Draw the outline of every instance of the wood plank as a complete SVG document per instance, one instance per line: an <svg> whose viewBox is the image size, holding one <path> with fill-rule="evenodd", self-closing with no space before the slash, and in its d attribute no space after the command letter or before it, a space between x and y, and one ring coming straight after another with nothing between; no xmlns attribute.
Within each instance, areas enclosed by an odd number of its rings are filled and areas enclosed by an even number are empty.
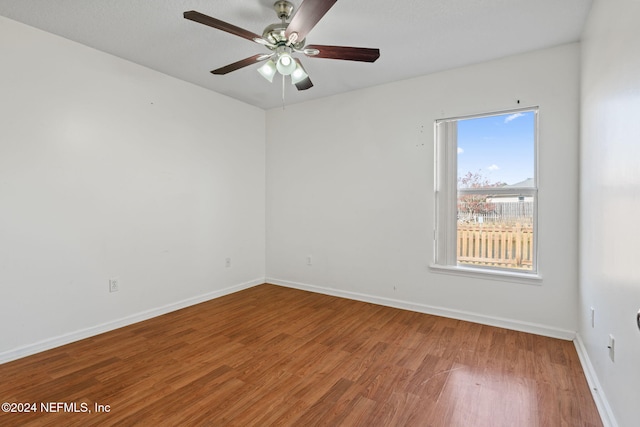
<svg viewBox="0 0 640 427"><path fill-rule="evenodd" d="M0 413L0 425L42 426L133 425L297 426L301 425L388 426L477 426L602 425L574 348L570 342L265 284L0 366L0 397L7 402L59 402L110 405L109 413Z"/></svg>

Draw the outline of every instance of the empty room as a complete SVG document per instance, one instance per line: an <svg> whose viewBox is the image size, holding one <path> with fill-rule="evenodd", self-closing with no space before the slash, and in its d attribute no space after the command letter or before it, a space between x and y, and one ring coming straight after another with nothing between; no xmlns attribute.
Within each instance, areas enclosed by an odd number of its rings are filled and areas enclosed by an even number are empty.
<svg viewBox="0 0 640 427"><path fill-rule="evenodd" d="M179 1L1 0L0 5L0 384L0 426L206 425L211 426L637 426L640 415L640 289L637 213L640 209L640 2L636 0L408 0L400 3L376 0L183 0Z"/></svg>

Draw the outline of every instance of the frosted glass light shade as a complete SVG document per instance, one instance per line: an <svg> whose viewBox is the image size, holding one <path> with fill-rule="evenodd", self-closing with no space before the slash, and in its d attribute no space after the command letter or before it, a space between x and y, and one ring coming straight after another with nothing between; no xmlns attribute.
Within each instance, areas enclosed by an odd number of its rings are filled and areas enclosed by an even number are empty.
<svg viewBox="0 0 640 427"><path fill-rule="evenodd" d="M273 60L268 60L265 64L258 68L258 72L266 79L270 82L273 82L273 80L277 70L276 65Z"/></svg>
<svg viewBox="0 0 640 427"><path fill-rule="evenodd" d="M309 77L299 61L297 59L296 62L296 66L295 70L291 73L291 78L292 84L296 84L304 80Z"/></svg>
<svg viewBox="0 0 640 427"><path fill-rule="evenodd" d="M278 72L283 75L290 75L295 70L297 65L293 58L287 53L281 53L277 61L276 66Z"/></svg>

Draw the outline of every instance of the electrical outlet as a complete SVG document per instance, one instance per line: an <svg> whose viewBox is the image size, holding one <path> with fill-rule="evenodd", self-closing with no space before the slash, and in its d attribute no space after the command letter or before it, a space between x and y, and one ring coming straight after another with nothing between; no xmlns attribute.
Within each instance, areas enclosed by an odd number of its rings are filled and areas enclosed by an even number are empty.
<svg viewBox="0 0 640 427"><path fill-rule="evenodd" d="M312 258L310 254L306 259L307 259L307 265L310 265L308 266L312 265Z"/></svg>
<svg viewBox="0 0 640 427"><path fill-rule="evenodd" d="M226 268L230 268L231 266L231 258L229 257L228 256L225 260L225 266Z"/></svg>
<svg viewBox="0 0 640 427"><path fill-rule="evenodd" d="M594 328L595 326L595 308L593 307L590 308L590 313L591 327Z"/></svg>
<svg viewBox="0 0 640 427"><path fill-rule="evenodd" d="M610 334L609 337L609 343L608 347L609 351L609 356L612 362L615 362L615 340L614 336Z"/></svg>
<svg viewBox="0 0 640 427"><path fill-rule="evenodd" d="M109 292L113 293L114 292L118 292L119 290L119 279L117 278L113 278L109 280Z"/></svg>

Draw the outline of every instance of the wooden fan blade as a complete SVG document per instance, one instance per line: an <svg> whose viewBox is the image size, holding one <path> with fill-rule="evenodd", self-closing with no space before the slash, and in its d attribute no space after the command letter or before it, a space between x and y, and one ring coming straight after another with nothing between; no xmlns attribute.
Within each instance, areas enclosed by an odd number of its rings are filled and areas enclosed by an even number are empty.
<svg viewBox="0 0 640 427"><path fill-rule="evenodd" d="M253 56L252 56L220 68L211 71L212 74L219 75L223 75L239 69L267 59L271 56L268 55L258 54Z"/></svg>
<svg viewBox="0 0 640 427"><path fill-rule="evenodd" d="M307 78L295 84L296 88L300 91L302 90L306 90L312 87L313 87L313 83L311 81L309 77L307 77Z"/></svg>
<svg viewBox="0 0 640 427"><path fill-rule="evenodd" d="M338 0L305 0L299 7L288 26L285 33L286 38L291 41L291 35L296 32L297 35L296 41L302 41L306 36L326 13L336 2Z"/></svg>
<svg viewBox="0 0 640 427"><path fill-rule="evenodd" d="M206 25L255 42L255 39L261 39L261 36L252 32L209 16L193 10L191 11L187 11L183 13L184 18Z"/></svg>
<svg viewBox="0 0 640 427"><path fill-rule="evenodd" d="M305 53L308 56L314 58L324 58L344 60L368 62L374 62L380 57L380 50L376 48L367 48L338 46L316 45L307 45L304 50L315 50L320 51L316 54Z"/></svg>

